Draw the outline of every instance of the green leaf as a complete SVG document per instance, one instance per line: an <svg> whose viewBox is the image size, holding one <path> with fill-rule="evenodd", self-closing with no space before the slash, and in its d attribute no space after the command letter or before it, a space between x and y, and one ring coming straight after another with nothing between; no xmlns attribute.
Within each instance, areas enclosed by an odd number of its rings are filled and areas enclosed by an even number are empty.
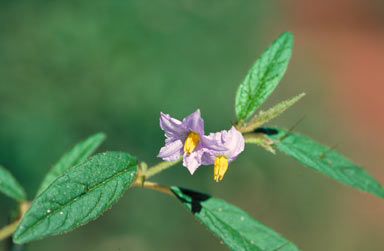
<svg viewBox="0 0 384 251"><path fill-rule="evenodd" d="M1 192L10 197L16 200L21 201L26 199L26 195L24 190L23 188L17 181L14 177L8 170L1 166L0 167L0 192Z"/></svg>
<svg viewBox="0 0 384 251"><path fill-rule="evenodd" d="M177 187L172 187L171 190L176 196L193 214L201 222L230 248L233 250L251 250L274 251L272 250L288 251L299 250L296 246L269 228L258 222L245 212L223 200L212 197L208 195L185 189Z"/></svg>
<svg viewBox="0 0 384 251"><path fill-rule="evenodd" d="M14 242L21 244L33 240L42 238L49 235L53 235L68 231L78 227L98 217L105 211L110 208L115 201L123 194L134 180L137 169L137 163L135 158L126 153L112 152L98 154L82 163L66 171L63 175L58 178L34 200L29 211L25 214L14 235Z"/></svg>
<svg viewBox="0 0 384 251"><path fill-rule="evenodd" d="M298 101L304 96L305 96L305 92L300 94L294 97L284 101L265 111L261 111L250 120L246 125L239 128L238 129L243 133L251 132L252 131L273 119L278 116Z"/></svg>
<svg viewBox="0 0 384 251"><path fill-rule="evenodd" d="M237 90L235 106L235 110L237 115L238 121L243 121L250 117L258 107L262 104L275 88L283 76L287 68L291 56L293 44L293 35L289 32L284 32L268 47L256 61Z"/></svg>
<svg viewBox="0 0 384 251"><path fill-rule="evenodd" d="M98 133L91 136L74 146L70 151L63 155L61 159L52 167L45 177L37 193L37 196L48 187L57 177L61 176L64 172L70 168L79 164L89 157L98 147L105 139L106 135L102 133Z"/></svg>
<svg viewBox="0 0 384 251"><path fill-rule="evenodd" d="M311 139L295 133L287 132L286 130L278 128L269 128L267 133L269 138L276 140L275 146L283 152L304 164L305 165L333 178L343 183L367 192L372 193L380 197L384 198L384 191L381 185L366 171L350 160L336 152L332 149L316 142Z"/></svg>

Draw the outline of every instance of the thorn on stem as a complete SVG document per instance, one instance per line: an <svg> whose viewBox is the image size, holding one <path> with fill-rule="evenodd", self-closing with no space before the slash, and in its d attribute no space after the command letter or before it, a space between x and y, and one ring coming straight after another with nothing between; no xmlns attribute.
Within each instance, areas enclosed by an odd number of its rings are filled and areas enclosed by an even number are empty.
<svg viewBox="0 0 384 251"><path fill-rule="evenodd" d="M289 135L289 133L290 133L297 128L298 125L301 124L306 117L307 116L304 116L296 122L279 140L281 141Z"/></svg>

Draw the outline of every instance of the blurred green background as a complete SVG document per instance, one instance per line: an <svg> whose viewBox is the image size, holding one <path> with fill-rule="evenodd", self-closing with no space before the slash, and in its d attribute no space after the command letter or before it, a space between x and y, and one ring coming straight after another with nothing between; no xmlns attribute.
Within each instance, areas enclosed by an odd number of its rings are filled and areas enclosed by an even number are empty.
<svg viewBox="0 0 384 251"><path fill-rule="evenodd" d="M368 120L357 116L348 102L357 106L347 78L334 68L340 67L350 74L365 74L365 89L384 78L370 79L366 71L348 71L337 58L349 59L350 53L336 48L345 48L344 38L353 47L369 47L369 41L353 42L348 36L370 37L376 42L381 41L383 33L383 5L376 1L340 1L335 11L329 0L317 7L300 0L288 4L284 1L185 0L177 1L164 0L158 1L138 0L90 1L0 0L0 163L14 174L32 199L45 173L73 144L98 131L106 132L108 139L98 151L110 150L125 151L152 165L159 161L156 156L164 141L163 133L159 127L160 110L180 119L200 108L205 122L206 133L228 128L235 122L234 97L238 85L255 59L283 30L291 30L296 37L293 55L287 74L264 108L305 91L308 96L271 124L289 127L305 115L306 119L297 130L329 145L339 144L338 150L362 164L380 180L380 160L372 152L380 153L382 134L373 138L370 123L353 123ZM279 232L304 250L384 250L383 201L371 195L367 195L322 176L279 153L275 156L254 145L247 145L246 150L231 166L223 181L217 185L212 179L212 167L201 167L192 177L181 164L154 178L160 183L192 188L224 199L240 207L259 220ZM153 191L135 188L128 191L122 199L100 219L69 233L28 244L29 251L42 250L222 250L226 249L174 199ZM16 206L13 201L0 195L0 226L6 225L10 210ZM361 103L374 102L370 93L359 99ZM374 107L382 115L382 102ZM359 35L368 24L370 33ZM379 17L367 22L366 14ZM0 241L0 250L5 249L5 243ZM355 60L361 66L367 63ZM340 33L348 27L350 32ZM371 60L379 54L372 53Z"/></svg>

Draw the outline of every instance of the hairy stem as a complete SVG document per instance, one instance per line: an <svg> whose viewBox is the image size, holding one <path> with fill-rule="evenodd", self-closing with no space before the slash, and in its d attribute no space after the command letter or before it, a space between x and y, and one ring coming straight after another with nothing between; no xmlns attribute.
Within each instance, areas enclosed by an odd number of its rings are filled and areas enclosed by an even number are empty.
<svg viewBox="0 0 384 251"><path fill-rule="evenodd" d="M5 239L12 235L13 233L16 229L20 221L20 219L0 229L0 241Z"/></svg>
<svg viewBox="0 0 384 251"><path fill-rule="evenodd" d="M161 162L154 166L143 172L143 174L145 177L145 179L147 179L175 165L181 161L182 159L182 157L178 159L173 161L165 161Z"/></svg>
<svg viewBox="0 0 384 251"><path fill-rule="evenodd" d="M5 239L12 235L15 230L26 212L29 208L31 203L29 202L23 201L19 203L19 213L20 217L15 221L8 225L0 229L0 241Z"/></svg>
<svg viewBox="0 0 384 251"><path fill-rule="evenodd" d="M247 133L243 134L245 142L246 143L256 144L262 147L266 150L274 154L275 154L275 149L274 151L273 144L277 141L273 141L263 134L259 133Z"/></svg>
<svg viewBox="0 0 384 251"><path fill-rule="evenodd" d="M134 186L142 186L142 187L158 191L165 193L169 195L174 196L173 192L170 189L170 187L158 184L154 182L145 181L145 182L140 185L141 184L134 184Z"/></svg>

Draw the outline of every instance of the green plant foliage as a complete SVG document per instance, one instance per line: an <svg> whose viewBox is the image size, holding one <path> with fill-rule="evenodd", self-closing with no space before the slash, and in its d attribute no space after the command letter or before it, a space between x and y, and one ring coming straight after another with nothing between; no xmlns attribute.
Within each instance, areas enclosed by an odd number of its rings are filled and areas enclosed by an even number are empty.
<svg viewBox="0 0 384 251"><path fill-rule="evenodd" d="M71 230L84 224L96 218L109 208L118 199L134 180L137 169L137 163L135 158L126 153L114 152L109 152L98 154L86 161L66 171L63 175L58 178L34 200L28 212L26 213L14 234L14 242L18 243L22 243Z"/></svg>
<svg viewBox="0 0 384 251"><path fill-rule="evenodd" d="M254 250L271 251L275 250L286 251L299 250L296 246L269 228L258 222L245 212L238 208L220 199L215 198L208 195L185 189L177 187L172 187L171 190L182 203L192 212L195 217L205 225L229 247L233 250Z"/></svg>
<svg viewBox="0 0 384 251"><path fill-rule="evenodd" d="M61 159L52 167L45 177L38 191L37 196L46 189L57 177L61 176L64 172L70 168L79 164L89 157L99 146L105 139L106 135L102 133L98 133L91 136L74 146L70 151L63 155Z"/></svg>
<svg viewBox="0 0 384 251"><path fill-rule="evenodd" d="M380 197L384 198L384 191L381 185L366 171L345 157L336 152L332 149L316 142L311 139L295 133L287 132L286 130L278 128L271 128L266 130L268 135L271 139L276 140L275 146L283 152L299 161L305 165L331 177L343 183L367 192L372 193Z"/></svg>
<svg viewBox="0 0 384 251"><path fill-rule="evenodd" d="M1 192L14 199L19 201L24 200L26 199L26 195L24 190L23 188L8 170L1 166L0 167L0 192Z"/></svg>
<svg viewBox="0 0 384 251"><path fill-rule="evenodd" d="M262 147L266 150L274 154L275 154L275 150L273 147L273 145L275 141L272 140L263 134L260 134L248 133L244 135L245 142L258 145Z"/></svg>
<svg viewBox="0 0 384 251"><path fill-rule="evenodd" d="M293 105L303 97L305 96L305 92L300 94L287 100L281 102L266 111L259 111L259 113L252 118L246 125L241 128L240 129L241 132L246 133L246 132L250 132L268 122L278 116L286 110Z"/></svg>
<svg viewBox="0 0 384 251"><path fill-rule="evenodd" d="M287 68L291 56L293 44L293 35L289 32L284 32L268 47L256 61L249 71L242 83L240 85L237 91L235 105L235 110L237 115L238 121L242 121L248 119L254 112L266 99L273 91L283 76Z"/></svg>

